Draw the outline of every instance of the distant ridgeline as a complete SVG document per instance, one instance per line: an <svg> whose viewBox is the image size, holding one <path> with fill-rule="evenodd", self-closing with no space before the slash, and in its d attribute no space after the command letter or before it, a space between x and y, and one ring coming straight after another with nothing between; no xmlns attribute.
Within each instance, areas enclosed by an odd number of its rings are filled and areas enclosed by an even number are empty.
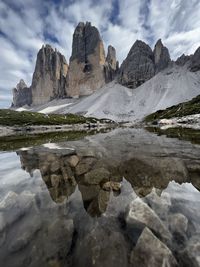
<svg viewBox="0 0 200 267"><path fill-rule="evenodd" d="M80 96L89 95L105 85L115 79L121 84L127 87L134 89L153 77L162 70L175 64L182 66L187 65L190 71L196 71L200 70L200 48L196 51L194 55L188 56L182 55L176 62L172 62L167 48L162 44L161 40L158 40L153 51L147 44L139 40L134 43L127 56L120 67L116 58L116 49L109 44L107 54L105 57L104 45L98 30L96 27L92 26L90 22L80 22L76 28L73 35L72 54L70 58L69 65L63 55L55 49L48 45L43 46L38 52L35 69L33 74L31 86L29 88L22 79L13 90L13 100L12 107L20 107L25 105L34 106L44 104L54 99L70 97L77 98Z"/></svg>

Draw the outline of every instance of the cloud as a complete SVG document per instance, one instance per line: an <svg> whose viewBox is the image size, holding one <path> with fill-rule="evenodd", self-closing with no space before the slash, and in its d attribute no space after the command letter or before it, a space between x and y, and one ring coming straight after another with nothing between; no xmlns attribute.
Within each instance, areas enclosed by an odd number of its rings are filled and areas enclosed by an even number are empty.
<svg viewBox="0 0 200 267"><path fill-rule="evenodd" d="M10 101L11 95L11 90L18 82L22 78L26 83L30 85L35 63L37 53L43 43L48 43L55 47L65 56L68 62L71 52L73 31L79 21L91 21L94 26L98 27L105 43L105 49L110 44L116 48L119 61L122 62L136 39L140 39L146 41L152 48L157 40L161 38L168 47L172 58L175 59L183 53L188 54L193 53L200 45L199 37L200 35L200 22L199 18L200 10L200 0L126 0L122 1L118 0L54 0L16 0L2 0L0 3L0 44L1 48L0 71L0 106L5 105L6 101Z"/></svg>

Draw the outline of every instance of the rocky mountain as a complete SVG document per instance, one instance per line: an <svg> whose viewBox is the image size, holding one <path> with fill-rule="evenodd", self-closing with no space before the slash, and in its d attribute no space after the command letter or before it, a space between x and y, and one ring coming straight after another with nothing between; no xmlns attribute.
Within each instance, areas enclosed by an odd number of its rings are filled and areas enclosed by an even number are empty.
<svg viewBox="0 0 200 267"><path fill-rule="evenodd" d="M12 106L16 107L20 107L26 105L30 105L32 102L32 94L31 90L26 84L22 78L18 84L17 84L16 88L13 89L13 101Z"/></svg>
<svg viewBox="0 0 200 267"><path fill-rule="evenodd" d="M108 48L107 58L105 55L104 46L98 30L96 27L92 26L90 22L85 22L87 23L80 22L76 28L73 35L72 52L70 59L69 66L64 56L55 49L55 50L49 45L43 46L38 52L34 74L33 75L31 87L25 92L30 92L31 97L27 102L27 97L25 97L23 93L13 90L13 102L12 106L17 107L25 105L30 105L34 106L44 104L54 99L58 99L68 97L73 97L77 98L84 95L89 95L101 87L115 78L118 68L118 64L116 58L116 52L114 47L110 46Z"/></svg>
<svg viewBox="0 0 200 267"><path fill-rule="evenodd" d="M66 96L67 92L67 81L68 65L66 60L64 56L55 49L55 51L50 45L46 45L41 48L38 53L36 63L35 70L33 76L31 87L32 97L32 105L37 105L46 103L55 98L62 98Z"/></svg>
<svg viewBox="0 0 200 267"><path fill-rule="evenodd" d="M88 95L92 93L97 89L101 87L105 84L104 72L105 56L104 47L99 33L97 29L88 22L86 24L81 22L76 28L73 37L72 50L72 54L70 60L68 78L69 85L68 88L68 95L72 97L77 97L81 95Z"/></svg>
<svg viewBox="0 0 200 267"><path fill-rule="evenodd" d="M88 23L79 22L73 34L72 53L69 63L69 67L63 55L48 45L42 47L38 53L32 83L29 89L22 81L13 91L13 107L20 107L26 105L30 105L32 110L50 113L52 112L63 113L69 112L74 113L81 113L87 116L91 116L108 118L116 120L140 120L145 116L160 109L168 107L190 99L200 94L199 88L200 80L200 47L193 55L187 56L183 55L174 62L170 58L169 52L160 39L157 42L153 50L147 44L142 41L138 40L132 46L126 58L119 68L117 60L115 48L110 45L105 56L103 41L97 28ZM89 96L86 98L78 98L81 96Z"/></svg>
<svg viewBox="0 0 200 267"><path fill-rule="evenodd" d="M156 73L157 73L168 67L171 61L168 49L163 45L161 39L159 39L156 44L153 52L154 56L155 72Z"/></svg>
<svg viewBox="0 0 200 267"><path fill-rule="evenodd" d="M139 86L145 82L150 79L156 74L164 69L169 65L171 61L170 56L168 50L162 43L160 38L155 45L154 51L145 43L139 40L136 41L130 50L126 58L123 62L120 68L119 76L118 80L120 84L130 88L135 88Z"/></svg>
<svg viewBox="0 0 200 267"><path fill-rule="evenodd" d="M105 75L105 79L106 83L111 81L114 80L114 79L118 73L119 67L119 63L116 59L116 52L115 48L110 45L109 44L106 59L105 65L104 67Z"/></svg>
<svg viewBox="0 0 200 267"><path fill-rule="evenodd" d="M119 80L119 83L127 87L131 88L135 88L137 87L154 76L155 72L154 61L154 56L152 51L150 47L145 43L139 40L137 40L133 45L128 54L126 58L123 62L120 68L118 82Z"/></svg>

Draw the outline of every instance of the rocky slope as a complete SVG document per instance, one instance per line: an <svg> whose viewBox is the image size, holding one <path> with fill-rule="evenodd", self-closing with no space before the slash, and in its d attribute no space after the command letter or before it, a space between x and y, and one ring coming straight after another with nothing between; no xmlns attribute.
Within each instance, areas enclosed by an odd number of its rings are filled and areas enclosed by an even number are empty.
<svg viewBox="0 0 200 267"><path fill-rule="evenodd" d="M167 69L159 73L154 77L134 90L123 86L113 82L108 84L91 95L77 100L66 106L61 106L59 101L57 102L50 103L44 107L36 110L40 112L46 112L48 107L49 112L53 107L53 112L60 113L64 113L68 112L73 113L80 113L89 116L93 116L99 118L107 118L118 121L140 121L147 115L158 110L172 106L191 99L200 94L200 72L196 72L196 73L188 71L187 67L180 67L174 64L174 68Z"/></svg>

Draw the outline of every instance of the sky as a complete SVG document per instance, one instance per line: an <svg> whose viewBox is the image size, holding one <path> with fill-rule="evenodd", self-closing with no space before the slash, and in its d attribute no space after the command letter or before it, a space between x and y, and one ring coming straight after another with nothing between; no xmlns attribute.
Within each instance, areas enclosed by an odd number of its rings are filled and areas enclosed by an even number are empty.
<svg viewBox="0 0 200 267"><path fill-rule="evenodd" d="M66 58L68 62L71 54L72 40L74 29L80 20L84 22L89 21L98 28L104 42L105 50L109 44L113 45L116 49L119 62L123 61L134 42L138 39L145 41L153 48L157 40L161 38L164 43L168 47L172 60L183 54L192 54L200 45L200 0L89 0L0 0L0 108L10 106L12 99L12 88L14 88L20 79L24 79L28 86L31 84L32 75L34 70L37 52L44 44L48 43L61 52Z"/></svg>

